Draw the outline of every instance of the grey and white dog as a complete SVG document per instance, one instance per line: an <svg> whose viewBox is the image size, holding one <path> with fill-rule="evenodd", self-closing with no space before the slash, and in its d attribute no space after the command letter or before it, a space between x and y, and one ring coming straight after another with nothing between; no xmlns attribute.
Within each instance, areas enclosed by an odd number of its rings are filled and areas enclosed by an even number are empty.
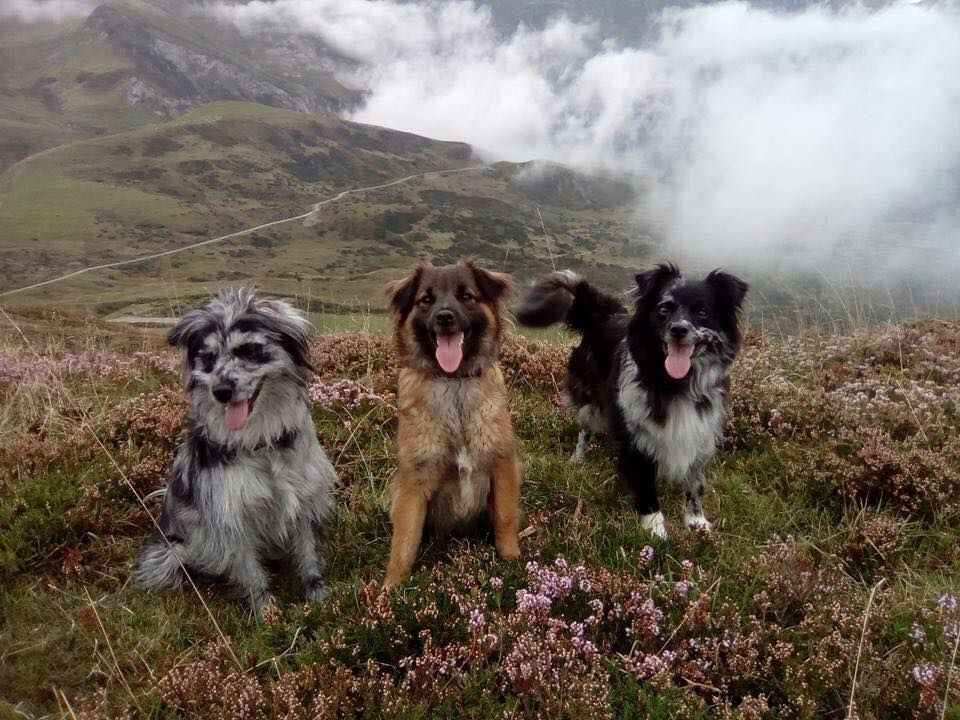
<svg viewBox="0 0 960 720"><path fill-rule="evenodd" d="M251 289L226 290L199 308L187 313L169 333L168 342L185 350L185 386L190 398L184 437L169 468L163 510L156 531L147 541L136 563L135 580L149 588L179 587L187 577L227 580L249 598L258 617L271 596L264 561L289 557L295 566L310 601L318 601L324 594L322 541L337 476L319 443L310 412L307 384L311 369L308 357L309 321L285 301L258 298Z"/></svg>

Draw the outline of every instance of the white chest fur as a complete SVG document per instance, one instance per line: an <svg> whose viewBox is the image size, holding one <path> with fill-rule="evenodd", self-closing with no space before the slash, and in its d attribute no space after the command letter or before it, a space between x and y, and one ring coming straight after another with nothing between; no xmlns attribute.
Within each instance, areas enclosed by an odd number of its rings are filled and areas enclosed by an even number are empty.
<svg viewBox="0 0 960 720"><path fill-rule="evenodd" d="M694 362L695 379L689 391L672 399L667 407L664 422L657 422L652 415L652 409L647 390L637 382L638 371L635 362L628 352L624 351L619 384L618 402L626 424L633 437L637 449L657 461L659 477L674 480L681 480L702 469L713 455L723 427L724 406L723 367L710 365L702 366Z"/></svg>

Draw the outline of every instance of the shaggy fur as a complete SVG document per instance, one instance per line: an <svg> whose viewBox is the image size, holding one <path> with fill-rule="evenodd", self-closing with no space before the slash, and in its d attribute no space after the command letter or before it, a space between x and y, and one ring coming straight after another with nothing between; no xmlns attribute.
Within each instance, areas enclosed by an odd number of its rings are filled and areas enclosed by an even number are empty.
<svg viewBox="0 0 960 720"><path fill-rule="evenodd" d="M520 323L540 328L562 321L583 337L569 358L567 388L581 431L573 460L582 460L592 433L609 432L618 452L618 470L632 490L644 527L660 537L667 537L656 489L657 479L683 482L686 495L685 521L688 526L710 530L701 505L705 489L704 469L714 454L723 429L729 370L741 340L737 317L748 287L741 279L716 270L701 281L685 281L676 266L664 264L636 276L633 316L616 298L606 295L569 270L546 276L527 290L516 313Z"/></svg>
<svg viewBox="0 0 960 720"><path fill-rule="evenodd" d="M324 560L321 541L337 475L317 441L306 388L310 371L307 342L310 324L286 302L257 298L251 290L225 291L202 307L187 313L169 334L168 342L185 350L185 373L189 404L184 438L169 469L159 530L147 541L136 564L135 579L148 588L175 588L190 577L226 580L249 599L259 617L270 596L265 560L291 558L311 602L322 598Z"/></svg>
<svg viewBox="0 0 960 720"><path fill-rule="evenodd" d="M493 523L496 548L503 559L518 557L518 526L520 474L516 442L508 410L504 380L498 362L499 341L503 324L502 304L511 286L509 276L480 269L468 261L445 267L420 266L408 278L388 284L385 290L390 302L397 349L401 362L398 390L398 467L390 486L393 531L389 564L384 585L391 588L409 576L426 526L442 534L487 516Z"/></svg>

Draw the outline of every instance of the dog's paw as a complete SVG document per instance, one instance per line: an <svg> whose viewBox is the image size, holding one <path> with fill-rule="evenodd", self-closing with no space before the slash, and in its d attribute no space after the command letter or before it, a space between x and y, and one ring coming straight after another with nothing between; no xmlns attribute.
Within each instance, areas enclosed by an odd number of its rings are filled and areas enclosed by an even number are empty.
<svg viewBox="0 0 960 720"><path fill-rule="evenodd" d="M308 603L317 604L322 602L330 592L322 579L316 578L305 584L305 598Z"/></svg>
<svg viewBox="0 0 960 720"><path fill-rule="evenodd" d="M684 512L684 522L687 528L698 532L709 533L713 527L712 523L701 513L695 513Z"/></svg>
<svg viewBox="0 0 960 720"><path fill-rule="evenodd" d="M517 559L520 555L520 551L518 541L516 537L515 537L495 543L496 544L498 553L501 559L509 561Z"/></svg>
<svg viewBox="0 0 960 720"><path fill-rule="evenodd" d="M409 574L400 572L392 571L389 567L386 576L381 587L385 590L391 590L404 582L409 576Z"/></svg>
<svg viewBox="0 0 960 720"><path fill-rule="evenodd" d="M665 519L663 513L658 511L658 512L642 515L640 521L642 527L656 537L662 540L666 540L668 536L666 526Z"/></svg>

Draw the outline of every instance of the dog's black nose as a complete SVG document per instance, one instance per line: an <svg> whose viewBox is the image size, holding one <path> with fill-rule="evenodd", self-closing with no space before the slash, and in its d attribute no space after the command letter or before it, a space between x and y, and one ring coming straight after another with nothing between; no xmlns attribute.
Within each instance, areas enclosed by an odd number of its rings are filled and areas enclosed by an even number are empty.
<svg viewBox="0 0 960 720"><path fill-rule="evenodd" d="M435 317L436 326L443 328L448 328L454 325L455 320L455 316L453 312L449 310L440 310Z"/></svg>
<svg viewBox="0 0 960 720"><path fill-rule="evenodd" d="M689 328L685 324L677 323L672 325L671 324L669 331L671 336L676 339L683 339L689 334Z"/></svg>
<svg viewBox="0 0 960 720"><path fill-rule="evenodd" d="M222 403L227 403L232 399L234 391L234 383L227 381L222 381L213 386L212 392L215 398Z"/></svg>

